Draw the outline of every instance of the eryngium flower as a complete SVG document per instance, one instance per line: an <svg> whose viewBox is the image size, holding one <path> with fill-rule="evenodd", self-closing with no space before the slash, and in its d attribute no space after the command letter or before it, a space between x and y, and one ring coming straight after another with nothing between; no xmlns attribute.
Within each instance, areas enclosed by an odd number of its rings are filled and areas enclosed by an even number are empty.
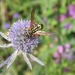
<svg viewBox="0 0 75 75"><path fill-rule="evenodd" d="M10 27L9 23L5 23L4 26L5 29L9 29Z"/></svg>
<svg viewBox="0 0 75 75"><path fill-rule="evenodd" d="M24 59L30 68L31 70L32 68L32 66L27 56L27 53L31 59L40 64L43 66L45 65L37 58L31 54L33 51L34 47L37 47L38 43L39 37L38 35L31 36L29 37L27 36L28 30L24 30L24 28L29 28L30 26L30 20L25 20L27 21L23 20L18 20L20 21L15 22L11 28L10 28L9 32L9 36L8 37L1 32L0 31L0 35L6 39L11 42L11 43L7 45L8 44L4 45L0 45L0 47L3 47L4 48L12 46L14 49L14 53L13 51L12 55L10 55L1 65L0 63L0 68L4 66L6 64L7 64L7 68L9 68L9 66L13 63L17 56L20 50L22 52Z"/></svg>
<svg viewBox="0 0 75 75"><path fill-rule="evenodd" d="M16 13L12 16L16 19L20 18L19 17L19 14L17 13Z"/></svg>

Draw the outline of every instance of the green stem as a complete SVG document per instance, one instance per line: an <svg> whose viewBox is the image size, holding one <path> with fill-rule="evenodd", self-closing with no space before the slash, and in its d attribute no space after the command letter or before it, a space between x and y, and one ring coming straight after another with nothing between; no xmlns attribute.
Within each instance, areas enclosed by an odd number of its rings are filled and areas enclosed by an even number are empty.
<svg viewBox="0 0 75 75"><path fill-rule="evenodd" d="M3 25L5 21L5 11L3 3L3 0L1 0L0 3L0 8L1 12L0 13L2 25L1 26L1 30L3 28L2 24Z"/></svg>

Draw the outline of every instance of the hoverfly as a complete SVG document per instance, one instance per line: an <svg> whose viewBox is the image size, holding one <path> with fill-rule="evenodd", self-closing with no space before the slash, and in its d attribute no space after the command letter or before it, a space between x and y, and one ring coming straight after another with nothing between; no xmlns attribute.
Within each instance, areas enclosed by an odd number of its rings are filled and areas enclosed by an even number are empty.
<svg viewBox="0 0 75 75"><path fill-rule="evenodd" d="M24 30L28 30L27 36L28 34L28 36L37 35L44 35L48 36L52 35L50 32L50 34L44 31L40 31L42 28L43 30L43 24L35 24L34 19L35 8L34 7L31 13L31 17L30 26L29 28L24 28Z"/></svg>

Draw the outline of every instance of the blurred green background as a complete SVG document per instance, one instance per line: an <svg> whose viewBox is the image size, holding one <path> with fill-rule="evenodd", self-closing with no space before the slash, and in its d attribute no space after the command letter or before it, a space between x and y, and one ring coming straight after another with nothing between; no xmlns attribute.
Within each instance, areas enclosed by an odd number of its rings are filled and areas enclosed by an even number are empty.
<svg viewBox="0 0 75 75"><path fill-rule="evenodd" d="M44 27L43 30L50 33L55 33L55 35L48 37L50 36L41 36L39 42L38 48L35 48L33 54L42 61L45 65L45 67L43 67L40 65L34 62L32 62L33 67L32 71L31 71L26 63L23 58L22 55L19 55L15 61L7 71L5 67L4 66L1 70L0 68L0 75L75 75L75 0L0 0L0 31L6 34L7 34L8 30L12 25L12 24L20 19L29 20L30 20L31 11L33 8L33 7L37 6L35 14L35 22L38 23L43 23ZM12 54L13 50L13 48L8 48L4 49L0 48L0 63L4 60L10 55ZM8 41L7 41L0 36L0 44L8 43Z"/></svg>

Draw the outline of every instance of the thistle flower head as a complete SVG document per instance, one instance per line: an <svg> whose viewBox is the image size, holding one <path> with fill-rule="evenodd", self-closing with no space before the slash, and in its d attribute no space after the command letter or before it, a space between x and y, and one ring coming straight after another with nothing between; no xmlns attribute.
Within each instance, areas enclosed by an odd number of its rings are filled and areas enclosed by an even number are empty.
<svg viewBox="0 0 75 75"><path fill-rule="evenodd" d="M26 20L27 21L23 20L19 20L18 22L14 23L9 32L9 37L13 45L13 46L15 49L16 51L16 49L21 50L28 53L31 53L34 47L36 47L38 43L38 36L33 36L29 37L27 36L28 30L23 30L23 28L29 28L30 26L30 21Z"/></svg>

